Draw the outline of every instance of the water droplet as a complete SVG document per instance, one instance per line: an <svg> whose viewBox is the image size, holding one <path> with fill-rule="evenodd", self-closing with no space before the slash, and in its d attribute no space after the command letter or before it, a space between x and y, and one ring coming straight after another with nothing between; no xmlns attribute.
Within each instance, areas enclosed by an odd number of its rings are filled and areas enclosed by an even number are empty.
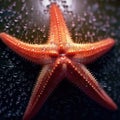
<svg viewBox="0 0 120 120"><path fill-rule="evenodd" d="M10 27L6 25L5 28L9 28Z"/></svg>
<svg viewBox="0 0 120 120"><path fill-rule="evenodd" d="M17 18L16 20L15 18L14 22L18 22Z"/></svg>

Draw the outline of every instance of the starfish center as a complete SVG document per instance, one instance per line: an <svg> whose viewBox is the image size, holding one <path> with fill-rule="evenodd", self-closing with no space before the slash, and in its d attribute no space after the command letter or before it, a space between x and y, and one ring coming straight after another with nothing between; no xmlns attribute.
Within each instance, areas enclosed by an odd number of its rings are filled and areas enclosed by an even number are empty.
<svg viewBox="0 0 120 120"><path fill-rule="evenodd" d="M65 56L66 54L66 52L64 48L59 48L58 52L60 56Z"/></svg>

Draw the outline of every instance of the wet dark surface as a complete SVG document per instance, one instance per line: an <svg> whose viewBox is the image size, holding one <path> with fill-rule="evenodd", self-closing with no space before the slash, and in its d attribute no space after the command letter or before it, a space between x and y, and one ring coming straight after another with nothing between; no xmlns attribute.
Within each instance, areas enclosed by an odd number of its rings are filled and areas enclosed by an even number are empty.
<svg viewBox="0 0 120 120"><path fill-rule="evenodd" d="M88 66L89 69L99 82L108 94L111 96L118 106L118 111L110 111L103 108L89 98L77 88L73 85L69 83L66 79L58 86L48 99L34 120L91 120L89 119L96 120L120 120L120 56L120 6L120 2L117 0L105 0L107 1L99 0L97 2L94 0L58 0L57 2L60 6L63 11L67 24L71 33L71 35L75 42L91 42L95 41L100 40L107 37L111 37L115 39L116 43L115 47L112 50L95 62ZM0 41L0 120L20 120L22 117L30 97L31 92L42 66L37 65L26 60L20 57L12 51L5 45ZM49 15L48 10L50 2L46 0L35 0L37 1L29 0L0 0L0 32L6 32L24 41L35 43L43 43L47 41L48 35Z"/></svg>

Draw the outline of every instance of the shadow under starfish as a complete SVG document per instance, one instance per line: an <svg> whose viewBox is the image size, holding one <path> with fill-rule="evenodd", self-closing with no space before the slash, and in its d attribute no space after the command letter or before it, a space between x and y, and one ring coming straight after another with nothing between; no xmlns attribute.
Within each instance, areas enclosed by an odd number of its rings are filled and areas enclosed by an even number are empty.
<svg viewBox="0 0 120 120"><path fill-rule="evenodd" d="M36 84L34 88L30 99L24 114L23 119L24 120L29 120L33 118L42 106L50 94L55 88L63 79L65 77L81 89L90 97L101 105L107 108L112 110L116 110L117 106L113 101L103 90L99 85L96 80L92 75L86 68L85 65L91 63L111 49L114 46L115 42L113 39L109 38L102 40L98 42L82 44L78 44L73 42L72 40L61 11L58 6L54 3L52 3L50 7L50 31L48 40L46 44L31 44L23 42L5 33L0 33L0 37L4 43L21 56L25 58L38 64L42 64L43 68L39 76Z"/></svg>

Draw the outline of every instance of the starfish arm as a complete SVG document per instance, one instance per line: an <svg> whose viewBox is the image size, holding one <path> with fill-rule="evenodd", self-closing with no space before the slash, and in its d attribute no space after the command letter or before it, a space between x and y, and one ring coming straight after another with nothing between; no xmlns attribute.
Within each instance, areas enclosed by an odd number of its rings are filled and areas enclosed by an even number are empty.
<svg viewBox="0 0 120 120"><path fill-rule="evenodd" d="M54 3L52 3L50 7L50 29L49 38L48 42L51 43L49 42L53 42L57 44L58 44L58 45L63 47L63 44L70 43L72 42L70 35L70 34L67 27L63 16L61 11L58 6Z"/></svg>
<svg viewBox="0 0 120 120"><path fill-rule="evenodd" d="M59 62L55 62L57 63L53 65L46 65L44 66L40 75L38 78L37 82L34 89L33 90L31 97L29 101L28 105L24 114L23 120L29 120L34 117L34 116L39 110L42 106L43 104L46 100L50 94L55 88L62 79L64 75L63 76L63 72L61 72L61 68L62 68Z"/></svg>
<svg viewBox="0 0 120 120"><path fill-rule="evenodd" d="M31 44L23 42L14 37L11 36L5 33L0 33L0 37L5 44L10 47L10 48L21 56L31 61L36 63L43 64L52 62L50 55L51 56L56 56L57 54L55 50L53 49L57 49L55 47L51 45L52 46L48 45L45 45Z"/></svg>
<svg viewBox="0 0 120 120"><path fill-rule="evenodd" d="M67 50L67 55L70 56L72 56L73 61L76 61L81 63L86 64L90 63L94 61L101 56L107 52L114 46L115 42L112 38L108 38L103 40L102 40L98 42L93 43L81 44L75 44L71 45L68 51Z"/></svg>
<svg viewBox="0 0 120 120"><path fill-rule="evenodd" d="M68 71L67 73L68 79L76 85L91 98L97 102L104 107L108 108L106 109L116 110L117 108L117 106L113 101L105 92L100 86L92 75L85 67L83 64L78 64L72 63L74 64L70 63L72 64L68 65Z"/></svg>

